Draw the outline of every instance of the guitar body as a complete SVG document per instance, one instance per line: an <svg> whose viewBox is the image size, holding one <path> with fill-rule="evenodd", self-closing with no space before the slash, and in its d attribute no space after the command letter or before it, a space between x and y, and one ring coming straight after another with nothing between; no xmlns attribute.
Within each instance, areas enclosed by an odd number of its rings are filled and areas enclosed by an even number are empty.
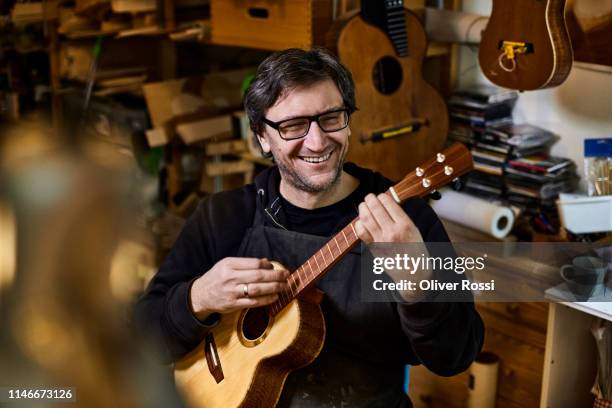
<svg viewBox="0 0 612 408"><path fill-rule="evenodd" d="M482 71L491 82L506 88L520 90L532 90L556 86L562 83L569 75L573 59L571 44L564 16L565 0L493 0L493 7L491 17L486 28L483 32L479 52L479 61ZM527 49L514 54L514 60L505 55L504 41L525 44Z"/></svg>
<svg viewBox="0 0 612 408"><path fill-rule="evenodd" d="M311 300L299 298L294 300L275 316L271 317L267 325L260 325L255 317L250 329L242 329L249 326L249 315L245 316L245 311L223 315L218 325L212 329L213 347L209 342L209 337L175 365L175 381L188 406L194 408L269 407L275 406L281 394L285 380L290 372L311 363L321 351L325 336L325 326L322 312L318 303ZM217 383L215 377L220 375L215 363L220 367L222 379ZM216 348L216 355L211 354ZM205 355L207 348L209 353Z"/></svg>
<svg viewBox="0 0 612 408"><path fill-rule="evenodd" d="M351 71L356 87L356 104L359 111L351 117L350 126L352 133L347 160L378 171L393 180L399 180L409 171L441 149L447 137L448 125L448 114L445 102L436 90L422 78L422 66L427 46L426 36L421 23L413 13L406 9L405 14L408 45L408 56L398 57L391 40L380 28L365 22L359 14L337 22L329 45L334 48L343 64ZM421 125L407 133L377 141L366 140L375 132L417 122ZM392 92L383 94L377 87L377 82L385 82ZM395 88L399 78L399 87Z"/></svg>

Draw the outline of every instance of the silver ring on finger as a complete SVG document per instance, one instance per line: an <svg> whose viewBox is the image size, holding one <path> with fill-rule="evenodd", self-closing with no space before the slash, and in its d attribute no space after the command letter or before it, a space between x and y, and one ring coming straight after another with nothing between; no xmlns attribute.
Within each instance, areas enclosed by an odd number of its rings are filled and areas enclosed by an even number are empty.
<svg viewBox="0 0 612 408"><path fill-rule="evenodd" d="M243 284L243 297L245 298L249 298L248 285L248 283L244 283L246 284Z"/></svg>

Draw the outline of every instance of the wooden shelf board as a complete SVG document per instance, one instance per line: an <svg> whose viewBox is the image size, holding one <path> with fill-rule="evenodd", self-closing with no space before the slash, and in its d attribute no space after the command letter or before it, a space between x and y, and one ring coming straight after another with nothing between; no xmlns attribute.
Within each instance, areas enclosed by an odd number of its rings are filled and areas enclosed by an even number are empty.
<svg viewBox="0 0 612 408"><path fill-rule="evenodd" d="M104 31L98 30L89 30L63 34L62 37L70 40L87 39L102 37L111 37L115 39L142 36L159 36L168 34L168 30L162 29L156 27L146 28Z"/></svg>
<svg viewBox="0 0 612 408"><path fill-rule="evenodd" d="M433 57L450 55L452 48L451 44L436 42L430 42L427 49L426 57Z"/></svg>
<svg viewBox="0 0 612 408"><path fill-rule="evenodd" d="M563 301L571 297L571 293L567 289L565 282L555 287L551 288L546 291L546 296L551 299L569 307L606 320L612 321L612 292L608 289L605 295L603 295L591 298L591 300L587 302Z"/></svg>
<svg viewBox="0 0 612 408"><path fill-rule="evenodd" d="M257 157L249 153L244 153L240 154L241 159L245 160L268 167L273 165L273 162L269 159Z"/></svg>
<svg viewBox="0 0 612 408"><path fill-rule="evenodd" d="M106 37L118 35L119 31L112 30L114 31L89 30L82 30L84 31L79 31L60 34L61 37L72 40L77 39L85 39L101 37Z"/></svg>

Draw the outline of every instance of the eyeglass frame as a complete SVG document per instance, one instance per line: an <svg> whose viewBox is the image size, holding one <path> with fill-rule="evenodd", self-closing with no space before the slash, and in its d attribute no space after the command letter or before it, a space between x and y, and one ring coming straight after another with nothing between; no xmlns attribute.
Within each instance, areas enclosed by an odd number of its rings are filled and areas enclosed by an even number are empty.
<svg viewBox="0 0 612 408"><path fill-rule="evenodd" d="M328 133L339 131L344 129L348 127L350 123L351 114L353 113L352 110L346 107L344 107L339 109L335 109L311 116L300 116L286 119L276 122L270 120L264 117L262 118L262 122L266 124L276 130L281 138L286 141L302 139L309 133L312 122L316 122L319 127L323 132ZM283 137L280 130L280 126L285 122L293 121L299 119L306 119L309 121L308 126L306 132L302 136L291 138L287 138ZM322 116L338 112L344 112L347 117L346 121L346 125L338 129L327 131L322 128L319 122L319 118Z"/></svg>

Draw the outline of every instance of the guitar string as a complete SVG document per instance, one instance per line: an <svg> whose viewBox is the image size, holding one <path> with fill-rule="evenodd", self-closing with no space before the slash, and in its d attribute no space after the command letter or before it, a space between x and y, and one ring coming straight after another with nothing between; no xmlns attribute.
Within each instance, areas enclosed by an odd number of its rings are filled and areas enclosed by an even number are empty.
<svg viewBox="0 0 612 408"><path fill-rule="evenodd" d="M410 191L416 187L420 187L420 183L409 183L411 184L403 188L403 184L406 184L408 177L406 179L399 183L394 187L399 196L401 197L405 195L405 199L411 196ZM329 252L332 260L328 263L322 248L313 255L313 257L319 268L319 274L321 274L323 270L321 270L317 257L322 256L322 263L327 264L325 269L332 263L335 257L330 245L331 239L325 246ZM314 279L308 280L305 285L300 285L300 282L296 282L296 277L303 279L303 278L300 272L301 267L296 270L296 274L292 274L290 277L291 283L294 283L296 287L296 293L291 292L293 298L299 290L304 287ZM338 256L342 255L342 252L347 249L350 245L346 237L345 229L349 226L340 231L344 236L348 246L343 249L338 245L336 237L339 233L334 236L333 239L339 252ZM436 177L444 171L439 172L435 172L428 178L432 179ZM431 165L423 167L429 167L436 165L437 161L432 161ZM358 238L354 232L352 233L355 235L354 239ZM310 267L310 260L307 261ZM287 302L283 298L283 303Z"/></svg>
<svg viewBox="0 0 612 408"><path fill-rule="evenodd" d="M300 270L303 267L299 267L289 278L296 286L296 293L292 293L290 297L287 293L287 301L281 296L281 305L280 309L290 302L299 292L303 288L313 281L315 277L321 274L334 260L335 256L329 244L331 240L323 247L312 256L317 264L320 273L314 275L303 284L299 281L296 282L296 277L303 279ZM403 186L411 181L409 177L413 175L412 172L409 176L394 186L397 194L402 197L402 201L416 194L411 194L411 190L421 187L421 184L412 182L407 186ZM350 239L357 241L358 238L354 229L353 221L340 231L344 236L348 246L343 249L337 244L336 236L340 233L333 237L339 252L338 257L342 255L344 250L347 250L350 245L346 237L345 229L350 225L354 236ZM422 166L429 169L434 166L443 169L428 176L430 180L433 180L438 176L444 172L443 167L434 160ZM331 256L331 261L327 263L324 252L326 246ZM326 267L321 270L317 257L322 256L322 262ZM307 262L310 267L310 258ZM282 291L281 294L286 294L286 291ZM432 182L433 186L437 183Z"/></svg>
<svg viewBox="0 0 612 408"><path fill-rule="evenodd" d="M317 259L318 254L323 258L322 262L326 262L325 255L322 248L317 251L307 262L311 270L311 279L302 277L299 269L305 270L302 264L288 279L292 281L296 287L296 293L292 292L290 297L285 291L280 292L287 295L287 302L283 297L280 303L284 304L279 310L286 305L304 288L319 276L335 259L340 257L355 241L358 241L358 237L354 229L353 224L357 220L354 220L333 237L336 247L339 251L339 255L335 256L329 245L331 240L327 242L326 246L331 256L331 260L322 271ZM450 165L454 165L455 159L451 156L455 153L451 150L446 152L447 157L444 162L439 164L434 158L421 166L428 169L426 173L434 169L433 173L428 176L433 186L437 185L436 178L444 172L444 166ZM421 187L421 183L414 183L410 177L414 178L414 171L393 187L400 198L402 202L412 196L419 196L410 190L416 189ZM336 238L341 232L344 237L347 245L343 250L339 245ZM354 238L351 236L352 243L349 243L345 231L350 225ZM310 260L313 257L319 271L318 274L313 272ZM437 167L441 171L434 171ZM460 153L457 159L460 159Z"/></svg>
<svg viewBox="0 0 612 408"><path fill-rule="evenodd" d="M297 290L296 294L293 294L293 298L304 288L331 265L335 259L340 257L351 245L347 239L347 247L342 248L337 244L337 240L335 240L336 244L336 248L339 252L338 255L334 255L334 252L329 244L330 240L324 247L318 250L312 257L307 260L307 264L310 266L312 274L310 280L306 275L306 279L301 275L300 270L302 267L298 268L289 278L292 282L296 283ZM318 273L314 273L309 259L314 259L318 269ZM325 246L331 255L331 260L327 262L324 251ZM318 260L319 255L322 259L321 262L326 266L321 270ZM343 230L349 227L348 226L341 230L346 240L346 232ZM293 299L289 299L289 302L285 302L283 298L281 303L288 303ZM295 282L298 277L300 281ZM354 240L357 240L357 236L355 236ZM341 234L339 233L335 235Z"/></svg>

